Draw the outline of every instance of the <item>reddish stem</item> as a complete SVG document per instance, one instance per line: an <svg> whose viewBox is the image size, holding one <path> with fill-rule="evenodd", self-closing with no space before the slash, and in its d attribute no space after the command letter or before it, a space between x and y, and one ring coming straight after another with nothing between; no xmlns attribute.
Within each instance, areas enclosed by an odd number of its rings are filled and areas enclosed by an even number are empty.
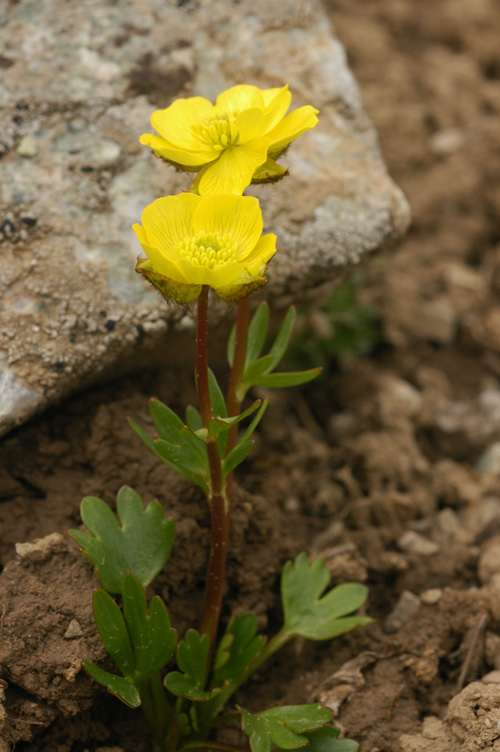
<svg viewBox="0 0 500 752"><path fill-rule="evenodd" d="M209 634L211 650L215 642L221 608L229 543L230 523L230 504L225 492L221 462L217 444L210 441L206 444L210 471L210 495L208 500L211 512L211 540L207 579L203 610L200 625L200 634ZM212 416L208 376L208 349L207 345L208 325L208 286L203 286L201 294L198 300L196 342L196 359L197 379L200 408L204 427L208 428L209 422Z"/></svg>

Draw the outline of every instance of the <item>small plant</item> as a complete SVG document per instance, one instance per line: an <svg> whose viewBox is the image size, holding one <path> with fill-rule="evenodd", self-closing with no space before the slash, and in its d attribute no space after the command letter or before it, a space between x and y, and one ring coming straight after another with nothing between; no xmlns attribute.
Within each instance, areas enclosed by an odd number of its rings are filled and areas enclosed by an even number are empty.
<svg viewBox="0 0 500 752"><path fill-rule="evenodd" d="M256 615L248 613L233 617L223 630L219 625L230 533L232 477L234 469L245 460L254 443L251 437L266 410L268 398L241 408L251 386L270 388L300 385L316 377L321 369L293 372L276 372L288 346L295 319L295 310L290 308L275 339L264 355L270 312L262 302L251 319L248 295L266 284L266 266L276 251L276 236L262 234L263 222L258 200L241 195L251 182L275 182L287 173L275 161L294 139L317 123L316 110L308 105L285 115L291 100L288 88L264 90L241 84L221 94L214 105L200 97L180 99L151 117L159 136L142 135L141 142L152 147L157 156L196 175L188 193L158 199L143 211L142 224L133 226L147 258L138 259L136 270L158 289L166 299L197 306L196 351L196 382L200 409L189 406L182 418L158 400L150 400L150 413L158 435L152 436L132 419L131 427L159 460L203 489L211 512L211 541L205 597L200 623L179 639L162 598L154 595L148 603L146 589L165 565L173 547L175 527L156 500L146 506L134 490L124 486L117 495L117 515L101 500L92 496L83 500L80 514L88 531L69 531L95 567L102 585L93 595L95 617L102 640L119 673L108 673L87 659L85 666L90 675L131 708L142 707L152 727L154 752L186 752L193 749L232 752L247 749L218 740L216 731L239 720L252 752L292 750L307 746L310 752L355 752L357 744L339 737L339 731L330 725L333 713L319 703L270 708L254 714L236 705L238 715L220 714L238 688L279 649L296 637L325 641L372 621L355 613L367 598L364 585L345 583L327 591L331 577L322 558L309 563L305 552L285 565L281 579L283 626L271 639L258 634ZM209 289L222 300L238 302L237 319L228 343L230 378L226 397L208 366L207 339Z"/></svg>

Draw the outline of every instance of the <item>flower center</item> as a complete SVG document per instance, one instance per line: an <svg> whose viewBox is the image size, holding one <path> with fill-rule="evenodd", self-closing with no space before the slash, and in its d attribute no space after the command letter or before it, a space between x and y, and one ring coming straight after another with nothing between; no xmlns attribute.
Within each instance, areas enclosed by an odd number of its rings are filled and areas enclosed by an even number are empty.
<svg viewBox="0 0 500 752"><path fill-rule="evenodd" d="M236 124L236 118L234 114L221 113L215 117L209 118L205 118L195 125L191 126L197 136L208 145L219 151L223 151L228 146L237 144L239 139L239 135Z"/></svg>
<svg viewBox="0 0 500 752"><path fill-rule="evenodd" d="M196 234L183 240L176 250L180 257L188 259L192 263L198 266L202 266L210 269L214 269L236 259L236 243L230 234L222 234L217 232L209 233L201 231Z"/></svg>

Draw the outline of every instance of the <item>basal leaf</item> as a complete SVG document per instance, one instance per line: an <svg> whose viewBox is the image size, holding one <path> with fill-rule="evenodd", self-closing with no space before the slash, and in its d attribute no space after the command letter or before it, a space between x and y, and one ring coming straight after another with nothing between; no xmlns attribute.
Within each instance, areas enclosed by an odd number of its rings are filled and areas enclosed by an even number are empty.
<svg viewBox="0 0 500 752"><path fill-rule="evenodd" d="M365 586L355 583L345 583L334 588L325 595L323 594L330 581L330 576L323 559L317 559L309 564L306 554L302 553L292 562L288 562L283 569L281 585L285 632L291 635L302 636L312 640L326 640L372 621L366 617L349 616L365 602L368 592Z"/></svg>
<svg viewBox="0 0 500 752"><path fill-rule="evenodd" d="M297 372L290 372L268 373L255 377L252 383L256 386L262 386L270 388L279 388L297 386L308 382L319 376L323 368L314 368L309 370Z"/></svg>
<svg viewBox="0 0 500 752"><path fill-rule="evenodd" d="M167 609L160 597L154 596L150 602L149 613L144 589L136 578L130 573L125 573L123 580L122 588L123 604L123 613L134 654L136 671L142 679L148 678L154 673L162 669L174 654L177 642L177 635L176 630L172 629Z"/></svg>
<svg viewBox="0 0 500 752"><path fill-rule="evenodd" d="M113 594L120 593L124 572L131 571L145 588L161 570L165 564L171 551L175 534L175 523L170 519L165 518L163 509L157 501L151 501L145 509L141 497L132 489L126 486L119 490L117 498L117 511L118 519L106 503L95 497L89 497L83 500L81 507L81 516L90 534L77 530L71 530L70 533L80 545L96 569L104 589Z"/></svg>
<svg viewBox="0 0 500 752"><path fill-rule="evenodd" d="M242 716L242 726L244 731L250 738L250 744L253 752L270 752L271 746L273 744L284 750L292 750L309 745L309 740L304 732L310 732L320 728L331 721L333 715L332 711L318 703L313 704L296 706L287 706L271 708L258 714L252 714L240 707L238 709Z"/></svg>
<svg viewBox="0 0 500 752"><path fill-rule="evenodd" d="M108 653L124 676L129 677L134 676L135 666L134 657L122 612L111 596L104 589L99 589L94 592L93 599L94 614L99 633Z"/></svg>
<svg viewBox="0 0 500 752"><path fill-rule="evenodd" d="M219 689L208 692L203 689L206 677L210 643L208 634L201 636L195 629L189 629L183 640L177 647L177 664L180 670L171 672L165 677L165 687L176 696L185 697L192 700L209 700Z"/></svg>
<svg viewBox="0 0 500 752"><path fill-rule="evenodd" d="M246 356L245 369L259 357L262 351L267 335L269 319L269 308L266 302L262 302L257 309L248 328L247 352Z"/></svg>
<svg viewBox="0 0 500 752"><path fill-rule="evenodd" d="M113 674L103 670L89 660L84 660L84 664L85 668L92 678L100 684L108 689L109 692L114 695L128 706L134 708L141 706L141 701L139 693L136 687L128 679Z"/></svg>
<svg viewBox="0 0 500 752"><path fill-rule="evenodd" d="M336 727L326 726L310 732L306 734L309 743L307 747L307 752L358 752L359 747L353 740L347 739L338 739L339 731Z"/></svg>
<svg viewBox="0 0 500 752"><path fill-rule="evenodd" d="M257 636L257 619L254 614L246 613L233 618L229 624L226 633L221 641L216 657L211 686L221 686L227 681L237 681L254 659L261 652L266 640L265 636Z"/></svg>

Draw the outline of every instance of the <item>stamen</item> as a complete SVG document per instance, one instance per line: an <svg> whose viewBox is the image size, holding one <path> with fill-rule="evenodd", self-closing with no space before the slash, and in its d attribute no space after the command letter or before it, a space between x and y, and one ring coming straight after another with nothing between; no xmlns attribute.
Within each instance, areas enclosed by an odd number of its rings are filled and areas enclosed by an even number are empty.
<svg viewBox="0 0 500 752"><path fill-rule="evenodd" d="M176 250L180 257L188 259L192 263L198 266L202 266L210 269L214 269L236 259L236 243L230 234L221 234L217 232L209 233L200 230L195 236L184 239Z"/></svg>

